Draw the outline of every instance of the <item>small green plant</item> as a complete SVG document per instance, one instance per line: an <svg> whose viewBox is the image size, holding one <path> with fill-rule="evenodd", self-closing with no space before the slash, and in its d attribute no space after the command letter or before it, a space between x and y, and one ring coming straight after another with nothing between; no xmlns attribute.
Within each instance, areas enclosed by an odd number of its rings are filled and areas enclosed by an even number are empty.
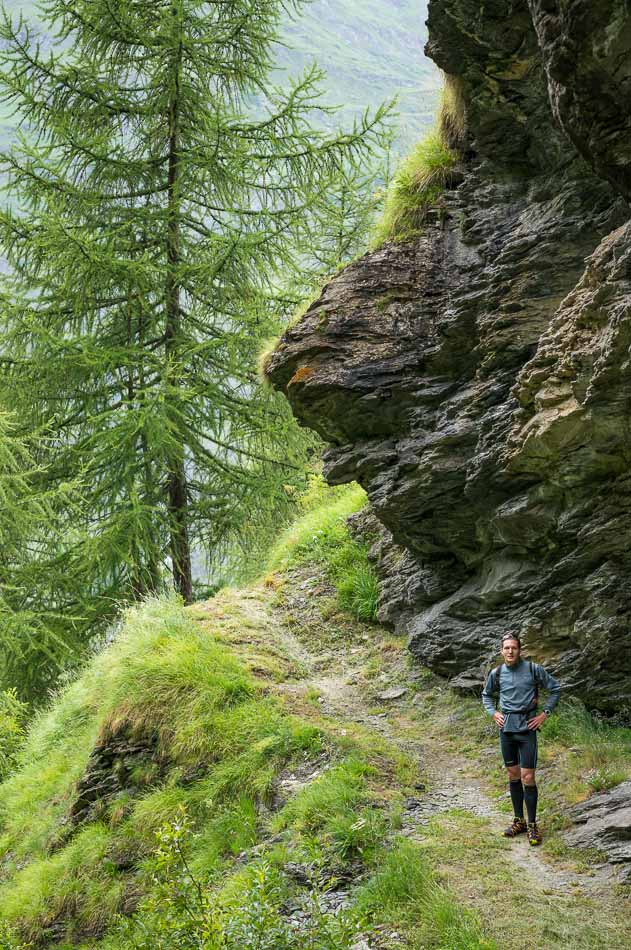
<svg viewBox="0 0 631 950"><path fill-rule="evenodd" d="M383 215L376 225L373 244L377 246L387 241L411 241L420 233L427 218L428 211L438 204L457 159L456 153L447 147L440 132L433 131L417 145L411 153L401 163L395 172L387 193Z"/></svg>
<svg viewBox="0 0 631 950"><path fill-rule="evenodd" d="M114 945L122 950L349 950L357 927L347 914L333 915L326 910L322 889L315 878L309 881L308 891L296 896L292 901L297 912L293 916L285 910L290 895L289 886L280 869L263 858L220 888L218 878L197 876L192 869L187 853L193 834L191 823L183 809L173 821L164 825L158 832L158 845L154 858L153 889L131 920L121 920L119 939Z"/></svg>

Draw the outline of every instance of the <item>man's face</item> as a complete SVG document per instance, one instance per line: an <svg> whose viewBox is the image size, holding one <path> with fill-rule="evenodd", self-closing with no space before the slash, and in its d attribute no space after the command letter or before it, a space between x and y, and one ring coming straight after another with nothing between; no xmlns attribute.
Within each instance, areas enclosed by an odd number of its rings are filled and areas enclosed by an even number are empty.
<svg viewBox="0 0 631 950"><path fill-rule="evenodd" d="M502 644L501 651L505 661L508 665L512 665L519 661L520 653L520 648L518 642L513 639L507 639Z"/></svg>

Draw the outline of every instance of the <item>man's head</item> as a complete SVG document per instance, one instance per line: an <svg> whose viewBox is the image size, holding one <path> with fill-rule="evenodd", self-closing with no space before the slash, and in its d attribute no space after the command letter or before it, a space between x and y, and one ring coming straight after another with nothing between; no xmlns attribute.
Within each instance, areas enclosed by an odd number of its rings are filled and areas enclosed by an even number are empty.
<svg viewBox="0 0 631 950"><path fill-rule="evenodd" d="M501 652L507 665L513 665L518 662L520 657L521 644L518 634L508 633L502 637L501 644Z"/></svg>

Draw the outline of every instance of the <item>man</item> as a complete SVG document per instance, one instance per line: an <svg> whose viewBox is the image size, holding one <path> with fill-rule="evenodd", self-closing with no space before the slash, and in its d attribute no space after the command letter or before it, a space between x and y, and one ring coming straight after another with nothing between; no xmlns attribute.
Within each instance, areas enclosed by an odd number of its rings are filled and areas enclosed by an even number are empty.
<svg viewBox="0 0 631 950"><path fill-rule="evenodd" d="M489 674L482 695L483 706L500 728L500 749L508 772L510 792L514 810L514 821L503 833L511 838L526 832L530 844L534 846L541 844L542 836L536 821L538 793L535 777L537 758L537 731L558 703L561 686L557 680L541 666L521 658L521 646L519 635L508 633L502 637L501 652L505 662ZM550 691L542 713L537 712L539 685ZM498 709L495 708L494 693L499 693ZM528 822L524 821L524 802L527 810Z"/></svg>

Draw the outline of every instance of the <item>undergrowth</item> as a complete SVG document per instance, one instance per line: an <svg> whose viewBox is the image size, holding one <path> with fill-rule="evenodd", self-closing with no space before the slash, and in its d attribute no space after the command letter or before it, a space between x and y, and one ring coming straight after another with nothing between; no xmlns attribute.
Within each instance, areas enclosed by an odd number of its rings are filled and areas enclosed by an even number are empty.
<svg viewBox="0 0 631 950"><path fill-rule="evenodd" d="M346 521L348 517L361 509L366 503L366 494L357 484L330 489L319 479L315 479L303 502L304 513L284 532L272 550L268 564L268 571L277 571L308 562L317 565L323 565L329 578L337 589L338 605L360 619L370 621L376 619L379 593L378 580L368 560L368 545L351 537Z"/></svg>

